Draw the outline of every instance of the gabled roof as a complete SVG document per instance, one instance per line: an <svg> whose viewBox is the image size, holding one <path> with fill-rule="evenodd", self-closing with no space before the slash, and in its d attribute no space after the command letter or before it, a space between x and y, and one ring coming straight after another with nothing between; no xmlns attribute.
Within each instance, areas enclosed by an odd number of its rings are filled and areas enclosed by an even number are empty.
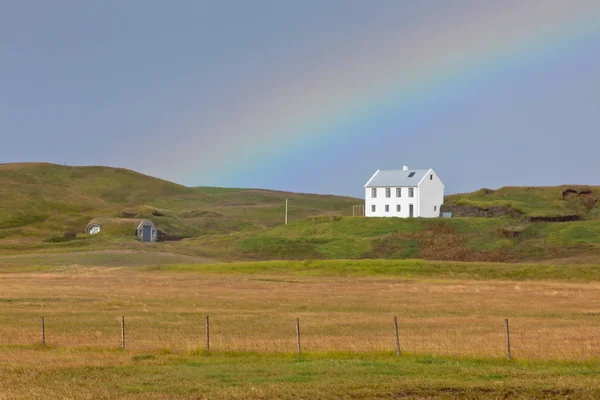
<svg viewBox="0 0 600 400"><path fill-rule="evenodd" d="M378 170L367 183L364 187L417 187L420 181L429 173L430 169L425 170Z"/></svg>
<svg viewBox="0 0 600 400"><path fill-rule="evenodd" d="M155 226L153 222L147 219L143 219L139 224L137 227L138 231L142 226Z"/></svg>

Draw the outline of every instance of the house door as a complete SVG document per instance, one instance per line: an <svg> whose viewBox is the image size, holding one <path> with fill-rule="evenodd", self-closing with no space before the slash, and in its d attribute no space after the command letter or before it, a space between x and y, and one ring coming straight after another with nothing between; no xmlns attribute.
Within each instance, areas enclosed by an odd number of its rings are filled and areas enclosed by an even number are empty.
<svg viewBox="0 0 600 400"><path fill-rule="evenodd" d="M414 217L414 206L415 205L411 204L409 206L409 217Z"/></svg>
<svg viewBox="0 0 600 400"><path fill-rule="evenodd" d="M143 241L146 242L151 242L152 240L152 226L150 225L144 225L143 228Z"/></svg>

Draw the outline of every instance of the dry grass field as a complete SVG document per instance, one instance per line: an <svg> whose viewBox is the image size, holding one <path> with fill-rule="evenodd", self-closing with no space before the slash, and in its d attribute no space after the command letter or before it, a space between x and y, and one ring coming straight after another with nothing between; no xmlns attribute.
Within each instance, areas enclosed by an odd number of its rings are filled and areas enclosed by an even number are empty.
<svg viewBox="0 0 600 400"><path fill-rule="evenodd" d="M600 359L600 283L586 283L429 280L417 279L313 277L286 275L246 275L149 272L137 272L130 268L58 267L57 272L0 274L0 345L30 345L39 343L41 315L45 317L47 345L59 347L92 347L115 348L120 345L120 315L126 318L127 347L132 350L193 350L203 346L204 315L212 317L212 350L218 351L292 352L295 348L295 317L301 320L303 347L308 352L383 352L395 350L392 317L398 316L402 348L409 353L482 357L502 357L504 353L504 318L510 318L513 356L517 358L569 360Z"/></svg>
<svg viewBox="0 0 600 400"><path fill-rule="evenodd" d="M556 397L593 398L599 394L600 328L600 284L593 282L477 280L424 277L309 276L296 273L226 273L174 272L166 268L57 266L26 273L17 267L7 268L0 278L0 399L61 397L66 398L206 398L276 398L448 397ZM504 317L510 320L513 363L505 361ZM211 356L204 354L204 315L211 315ZM293 355L296 348L295 318L300 318L304 356L299 359ZM392 317L397 315L403 358L396 359ZM120 316L126 316L126 352L120 351ZM40 347L40 316L45 316L46 349Z"/></svg>

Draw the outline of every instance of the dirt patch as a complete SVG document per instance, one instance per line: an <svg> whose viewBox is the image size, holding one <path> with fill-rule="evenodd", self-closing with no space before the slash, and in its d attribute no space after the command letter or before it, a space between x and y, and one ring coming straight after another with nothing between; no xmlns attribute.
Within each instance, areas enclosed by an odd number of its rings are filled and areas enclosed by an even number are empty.
<svg viewBox="0 0 600 400"><path fill-rule="evenodd" d="M566 222L579 221L582 219L581 216L577 215L565 215L563 216L556 216L552 217L544 216L538 216L530 217L528 218L529 222Z"/></svg>
<svg viewBox="0 0 600 400"><path fill-rule="evenodd" d="M430 224L426 229L416 232L408 233L403 235L404 238L409 237L417 243L415 247L416 253L416 257L421 259L451 261L472 261L495 262L510 262L515 261L515 257L504 248L489 250L485 249L479 251L469 246L469 234L461 233L454 227L448 223L444 222L436 222Z"/></svg>

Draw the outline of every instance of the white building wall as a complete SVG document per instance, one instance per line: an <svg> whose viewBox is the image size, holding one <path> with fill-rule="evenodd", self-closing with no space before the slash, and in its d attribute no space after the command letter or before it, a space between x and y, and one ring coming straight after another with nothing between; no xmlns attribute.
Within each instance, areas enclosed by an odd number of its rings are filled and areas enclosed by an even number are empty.
<svg viewBox="0 0 600 400"><path fill-rule="evenodd" d="M419 200L419 213L422 218L434 218L440 216L440 208L444 201L444 185L434 171L431 169L419 184L419 191L420 195Z"/></svg>
<svg viewBox="0 0 600 400"><path fill-rule="evenodd" d="M408 218L410 215L410 205L412 204L414 208L414 217L433 218L440 216L440 209L444 200L444 185L437 175L433 170L429 170L426 176L419 182L418 187L414 187L414 196L409 198L409 187L401 187L401 197L396 196L396 187L391 187L390 198L386 197L386 187L376 187L377 197L373 199L372 194L372 187L365 188L365 217L395 217ZM400 205L400 212L397 211L397 205ZM386 205L389 206L389 211L386 211ZM375 205L375 212L371 209Z"/></svg>
<svg viewBox="0 0 600 400"><path fill-rule="evenodd" d="M409 197L409 187L401 187L401 197L396 197L396 187L391 188L390 198L385 197L386 192L384 187L377 187L377 198L372 198L372 188L366 188L365 193L365 216L370 217L398 217L409 218L410 206L412 204L414 208L414 217L419 217L418 208L419 188L414 187L414 197ZM389 212L385 211L385 205L389 205ZM372 211L372 206L375 205L375 212ZM400 205L400 212L397 211L397 206Z"/></svg>

